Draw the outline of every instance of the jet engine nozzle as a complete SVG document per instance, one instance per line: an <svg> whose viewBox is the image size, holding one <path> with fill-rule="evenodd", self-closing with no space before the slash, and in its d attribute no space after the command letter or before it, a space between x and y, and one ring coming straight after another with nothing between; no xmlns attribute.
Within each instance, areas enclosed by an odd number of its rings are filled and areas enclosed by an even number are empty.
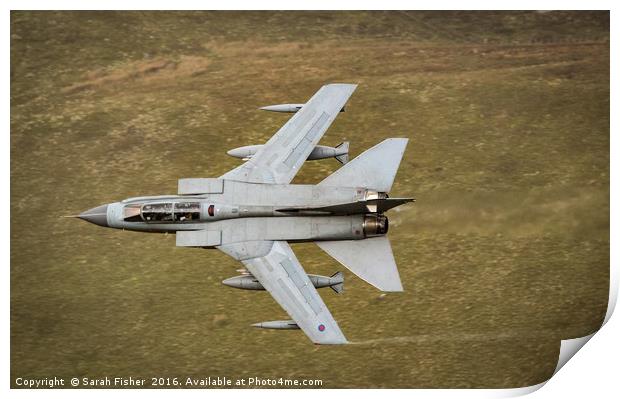
<svg viewBox="0 0 620 399"><path fill-rule="evenodd" d="M384 235L388 232L389 226L388 217L381 215L368 214L364 216L363 229L365 237L368 237Z"/></svg>

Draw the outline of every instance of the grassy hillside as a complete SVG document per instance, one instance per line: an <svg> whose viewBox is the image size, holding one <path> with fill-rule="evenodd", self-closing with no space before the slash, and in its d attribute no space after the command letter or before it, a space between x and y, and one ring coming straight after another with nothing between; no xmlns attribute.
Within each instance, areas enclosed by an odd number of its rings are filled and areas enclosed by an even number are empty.
<svg viewBox="0 0 620 399"><path fill-rule="evenodd" d="M598 328L606 311L609 271L609 14L605 12L72 12L11 12L11 377L117 376L176 377L196 376L321 378L325 387L511 387L535 384L551 376L557 361L560 340L589 334ZM286 317L267 293L233 290L219 283L234 274L239 264L217 251L175 248L173 236L140 234L109 229L59 217L136 195L175 193L178 178L218 176L240 163L224 153L230 148L265 142L289 117L255 110L266 104L306 101L325 82L358 82L358 90L320 143L331 146L350 139L353 156L387 137L411 138L391 194L418 198L416 203L390 211L390 237L406 292L384 295L345 270L345 293L337 296L330 290L320 292L352 346L313 346L301 332L255 330L249 324ZM328 275L343 268L313 244L297 244L292 246L307 272ZM293 182L316 183L340 166L335 160L308 162Z"/></svg>

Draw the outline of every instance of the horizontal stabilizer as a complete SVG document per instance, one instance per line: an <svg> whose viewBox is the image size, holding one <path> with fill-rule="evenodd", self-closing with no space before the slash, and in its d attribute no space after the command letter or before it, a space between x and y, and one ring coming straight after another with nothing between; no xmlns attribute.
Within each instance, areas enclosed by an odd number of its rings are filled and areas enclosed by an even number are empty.
<svg viewBox="0 0 620 399"><path fill-rule="evenodd" d="M403 291L403 288L388 238L383 236L359 240L337 241L317 241L316 244L331 256L358 276L370 284L383 291Z"/></svg>
<svg viewBox="0 0 620 399"><path fill-rule="evenodd" d="M382 192L389 192L391 188L408 141L408 138L389 138L367 150L351 161L346 164L318 184L324 186L343 187L361 187L373 189Z"/></svg>

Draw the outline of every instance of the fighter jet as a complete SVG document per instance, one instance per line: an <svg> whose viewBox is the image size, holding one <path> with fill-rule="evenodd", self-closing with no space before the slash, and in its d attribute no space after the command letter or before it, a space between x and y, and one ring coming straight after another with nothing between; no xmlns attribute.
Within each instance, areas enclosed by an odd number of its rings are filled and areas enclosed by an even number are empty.
<svg viewBox="0 0 620 399"><path fill-rule="evenodd" d="M292 320L261 321L253 326L274 329L301 329L314 344L344 344L348 341L315 288L330 287L337 292L342 292L343 277L339 272L330 277L307 274L288 243L313 242L359 277L382 291L399 291L403 289L388 237L388 218L383 214L390 209L413 200L409 198L392 198L388 196L408 141L404 138L389 138L367 150L316 185L289 184L357 87L353 84L329 84L324 86L306 103L262 146L243 164L216 178L186 178L178 180L178 194L130 198L96 207L77 215L82 219L100 226L146 232L176 233L176 245L184 247L215 248L245 265L241 275L224 280L225 285L242 289L267 290Z"/></svg>

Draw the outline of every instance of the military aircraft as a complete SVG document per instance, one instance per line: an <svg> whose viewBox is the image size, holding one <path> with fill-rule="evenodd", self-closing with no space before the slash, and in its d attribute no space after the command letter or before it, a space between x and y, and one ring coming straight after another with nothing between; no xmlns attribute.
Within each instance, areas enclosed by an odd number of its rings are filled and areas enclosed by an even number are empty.
<svg viewBox="0 0 620 399"><path fill-rule="evenodd" d="M244 163L217 178L187 178L178 180L178 195L138 197L99 206L81 213L77 217L100 226L136 231L176 233L176 245L183 247L215 248L244 264L242 275L222 281L225 285L243 289L266 289L292 319L255 323L255 327L277 329L300 329L316 344L344 344L348 342L315 288L330 287L337 292L342 292L343 277L340 272L330 277L307 274L291 249L289 242L313 242L362 279L383 291L403 291L401 282L388 238L388 220L384 213L389 209L414 200L409 198L392 198L388 196L408 141L404 138L389 138L364 152L316 185L290 184L292 180L356 88L355 84L329 84L324 86L306 103L262 146Z"/></svg>

